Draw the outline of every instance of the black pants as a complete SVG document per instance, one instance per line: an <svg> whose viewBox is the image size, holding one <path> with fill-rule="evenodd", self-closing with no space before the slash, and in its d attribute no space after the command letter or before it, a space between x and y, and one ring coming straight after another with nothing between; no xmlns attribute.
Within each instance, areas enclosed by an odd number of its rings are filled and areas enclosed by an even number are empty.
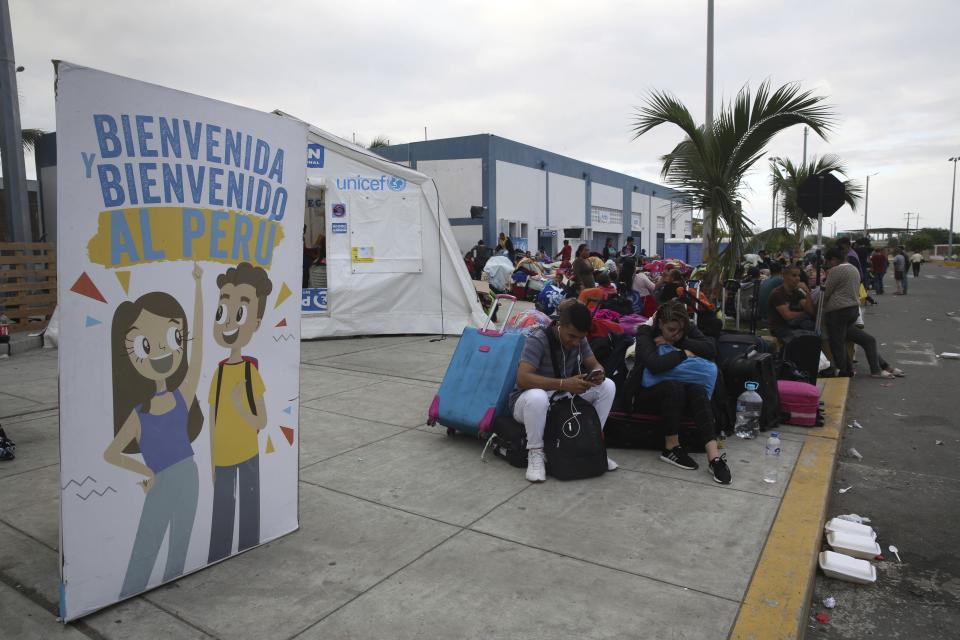
<svg viewBox="0 0 960 640"><path fill-rule="evenodd" d="M827 330L828 340L833 358L833 364L838 371L838 375L849 376L852 372L852 362L848 361L846 349L846 341L850 340L862 347L866 355L871 374L878 374L881 370L881 365L875 338L862 329L855 326L859 313L858 307L854 306L824 313L824 321Z"/></svg>
<svg viewBox="0 0 960 640"><path fill-rule="evenodd" d="M633 399L633 411L640 413L659 414L663 419L663 435L666 437L679 435L681 417L687 412L694 421L699 436L703 444L716 439L716 428L710 400L703 386L673 381L665 381L651 387L638 386Z"/></svg>
<svg viewBox="0 0 960 640"><path fill-rule="evenodd" d="M913 274L915 278L919 277L920 265L922 263L916 262L912 264L912 266Z"/></svg>

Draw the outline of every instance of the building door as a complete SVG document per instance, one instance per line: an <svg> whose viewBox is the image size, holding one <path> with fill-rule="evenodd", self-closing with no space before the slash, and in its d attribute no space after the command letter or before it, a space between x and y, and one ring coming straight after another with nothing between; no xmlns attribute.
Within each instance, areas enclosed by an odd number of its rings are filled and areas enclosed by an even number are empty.
<svg viewBox="0 0 960 640"><path fill-rule="evenodd" d="M665 233L656 233L656 252L658 256L663 257L664 253L665 237Z"/></svg>
<svg viewBox="0 0 960 640"><path fill-rule="evenodd" d="M536 250L543 249L548 256L554 256L559 250L557 246L557 230L542 229L538 229L537 240L538 240Z"/></svg>
<svg viewBox="0 0 960 640"><path fill-rule="evenodd" d="M591 251L595 251L599 253L602 253L604 247L607 239L609 238L613 240L613 246L619 250L618 242L619 240L619 234L600 232L594 232L592 240L590 242Z"/></svg>

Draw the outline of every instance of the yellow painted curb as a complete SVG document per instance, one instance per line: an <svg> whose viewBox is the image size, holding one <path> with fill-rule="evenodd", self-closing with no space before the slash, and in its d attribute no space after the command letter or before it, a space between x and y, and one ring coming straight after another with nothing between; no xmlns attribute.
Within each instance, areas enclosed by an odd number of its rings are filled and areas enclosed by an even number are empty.
<svg viewBox="0 0 960 640"><path fill-rule="evenodd" d="M819 551L835 461L839 444L849 383L849 378L826 379L823 397L825 405L825 427L818 437L806 437L777 514L729 638L741 640L765 640L801 638L805 631L809 604L815 577L817 555Z"/></svg>
<svg viewBox="0 0 960 640"><path fill-rule="evenodd" d="M943 261L941 266L952 267L960 267L960 261Z"/></svg>

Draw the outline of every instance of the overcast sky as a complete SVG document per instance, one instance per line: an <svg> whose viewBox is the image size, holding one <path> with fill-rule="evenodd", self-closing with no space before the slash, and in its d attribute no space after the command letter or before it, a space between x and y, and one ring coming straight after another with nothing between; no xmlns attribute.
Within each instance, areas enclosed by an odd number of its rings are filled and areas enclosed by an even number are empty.
<svg viewBox="0 0 960 640"><path fill-rule="evenodd" d="M52 58L64 60L262 110L282 109L333 133L365 143L382 134L393 143L422 140L425 126L431 139L489 132L659 183L659 158L681 139L679 130L666 125L634 141L630 132L634 111L651 88L674 92L700 120L704 119L706 0L548 1L273 1L9 0L17 64L27 67L18 77L22 126L55 130ZM870 181L869 226L904 226L906 211L920 213L920 226L948 226L953 156L960 155L960 3L944 0L842 0L715 0L715 101L728 100L745 84L797 82L826 96L840 118L829 142L810 135L807 154L837 153L847 163L851 179L878 172ZM769 175L765 164L750 175L747 211L758 227L769 228L772 219ZM802 159L803 129L795 127L777 136L768 155ZM857 214L843 208L824 229L863 228L863 207Z"/></svg>

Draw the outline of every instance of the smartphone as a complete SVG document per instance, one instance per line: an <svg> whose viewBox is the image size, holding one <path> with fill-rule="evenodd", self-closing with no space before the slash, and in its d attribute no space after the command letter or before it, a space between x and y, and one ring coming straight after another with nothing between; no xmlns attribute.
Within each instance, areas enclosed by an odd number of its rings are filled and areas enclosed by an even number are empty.
<svg viewBox="0 0 960 640"><path fill-rule="evenodd" d="M599 368L593 370L585 376L585 380L592 382L598 380L602 377L603 373L603 369Z"/></svg>

